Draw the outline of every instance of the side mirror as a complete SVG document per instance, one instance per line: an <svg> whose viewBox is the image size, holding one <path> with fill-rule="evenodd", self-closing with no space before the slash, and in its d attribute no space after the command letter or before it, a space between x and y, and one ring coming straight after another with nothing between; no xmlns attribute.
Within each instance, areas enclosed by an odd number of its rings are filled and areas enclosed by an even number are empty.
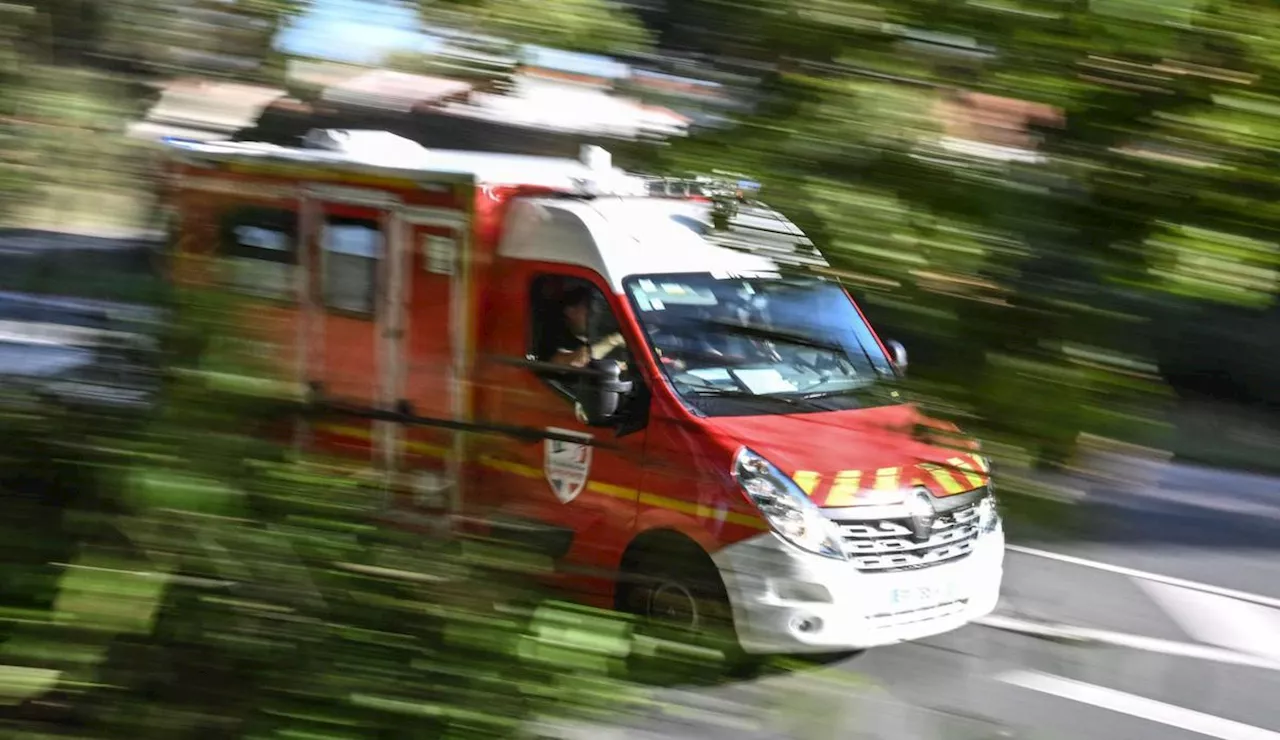
<svg viewBox="0 0 1280 740"><path fill-rule="evenodd" d="M618 362L606 359L592 361L586 368L592 372L583 375L578 385L576 412L580 421L589 426L610 426L615 423L624 397L632 391L633 382L621 379L622 369Z"/></svg>
<svg viewBox="0 0 1280 740"><path fill-rule="evenodd" d="M894 340L888 340L885 345L891 354L891 360L897 370L901 374L905 375L908 365L908 358L906 348L901 342Z"/></svg>

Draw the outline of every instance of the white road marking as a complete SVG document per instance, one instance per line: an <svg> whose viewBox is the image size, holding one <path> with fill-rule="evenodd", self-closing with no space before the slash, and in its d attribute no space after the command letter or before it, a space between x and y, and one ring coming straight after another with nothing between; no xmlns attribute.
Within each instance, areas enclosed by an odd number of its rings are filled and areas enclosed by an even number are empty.
<svg viewBox="0 0 1280 740"><path fill-rule="evenodd" d="M1204 583L1177 578L1087 559L1018 545L1006 545L1006 549L1011 552L1049 559L1127 576L1134 578L1212 594L1273 608L1280 609L1280 599L1263 595L1219 587Z"/></svg>
<svg viewBox="0 0 1280 740"><path fill-rule="evenodd" d="M1167 640L1126 633L1069 625L1051 624L993 614L975 620L975 624L1017 633L1062 640L1113 646L1190 658L1271 670L1280 671L1280 660L1221 647Z"/></svg>
<svg viewBox="0 0 1280 740"><path fill-rule="evenodd" d="M1188 589L1154 581L1135 581L1181 628L1198 641L1274 660L1280 662L1280 610L1212 593Z"/></svg>
<svg viewBox="0 0 1280 740"><path fill-rule="evenodd" d="M1015 670L997 676L996 680L1011 685L1087 704L1119 713L1223 740L1280 740L1280 733L1119 691L1035 671Z"/></svg>

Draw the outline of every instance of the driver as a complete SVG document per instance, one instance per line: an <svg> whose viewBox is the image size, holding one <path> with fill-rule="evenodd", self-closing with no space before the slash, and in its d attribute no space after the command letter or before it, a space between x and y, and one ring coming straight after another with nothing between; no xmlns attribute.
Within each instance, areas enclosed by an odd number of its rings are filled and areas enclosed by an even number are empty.
<svg viewBox="0 0 1280 740"><path fill-rule="evenodd" d="M591 360L604 358L625 343L620 333L614 333L591 345L588 337L588 327L591 304L591 292L586 286L575 286L565 291L561 300L564 321L560 325L558 332L552 337L549 346L553 348L550 357L545 359L550 363L578 368L585 367Z"/></svg>

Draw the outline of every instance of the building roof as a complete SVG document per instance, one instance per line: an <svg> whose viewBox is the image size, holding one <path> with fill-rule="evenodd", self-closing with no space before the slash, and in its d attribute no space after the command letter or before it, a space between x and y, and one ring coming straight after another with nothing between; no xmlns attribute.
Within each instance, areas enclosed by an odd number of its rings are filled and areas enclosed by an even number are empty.
<svg viewBox="0 0 1280 740"><path fill-rule="evenodd" d="M440 103L465 97L473 89L469 83L445 78L410 74L384 69L375 69L351 78L345 79L325 89L321 96L324 101L332 103L363 106L403 112L409 112L420 106Z"/></svg>
<svg viewBox="0 0 1280 740"><path fill-rule="evenodd" d="M266 86L190 78L171 80L161 86L159 98L135 129L162 130L167 128L190 129L202 136L213 137L228 134L251 124L264 109L287 94L285 90Z"/></svg>
<svg viewBox="0 0 1280 740"><path fill-rule="evenodd" d="M625 79L630 73L630 66L604 56L581 53L533 45L524 45L520 51L523 65L578 76L609 79Z"/></svg>
<svg viewBox="0 0 1280 740"><path fill-rule="evenodd" d="M443 108L448 114L497 122L512 126L524 126L549 131L578 133L584 135L600 135L632 139L645 136L678 136L686 133L690 121L672 115L669 111L649 109L636 99L612 94L603 89L567 84L562 81L523 74L516 75L509 93L501 95L476 93L465 103L451 104Z"/></svg>
<svg viewBox="0 0 1280 740"><path fill-rule="evenodd" d="M1033 149L1034 141L1029 130L1032 125L1063 125L1063 113L1060 109L1023 100L965 91L958 91L939 101L937 111L943 124L945 134L955 139L1008 148Z"/></svg>

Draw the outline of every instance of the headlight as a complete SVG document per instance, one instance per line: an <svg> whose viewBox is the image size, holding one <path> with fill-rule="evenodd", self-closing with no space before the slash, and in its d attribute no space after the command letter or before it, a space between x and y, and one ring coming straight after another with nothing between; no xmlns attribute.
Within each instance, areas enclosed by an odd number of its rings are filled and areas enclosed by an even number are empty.
<svg viewBox="0 0 1280 740"><path fill-rule="evenodd" d="M845 559L839 530L792 480L764 458L744 446L737 452L733 468L733 475L745 494L777 534L792 545L812 553L841 560Z"/></svg>
<svg viewBox="0 0 1280 740"><path fill-rule="evenodd" d="M978 528L981 533L988 533L994 531L1000 522L999 514L993 494L988 494L979 503L977 507L978 517Z"/></svg>

